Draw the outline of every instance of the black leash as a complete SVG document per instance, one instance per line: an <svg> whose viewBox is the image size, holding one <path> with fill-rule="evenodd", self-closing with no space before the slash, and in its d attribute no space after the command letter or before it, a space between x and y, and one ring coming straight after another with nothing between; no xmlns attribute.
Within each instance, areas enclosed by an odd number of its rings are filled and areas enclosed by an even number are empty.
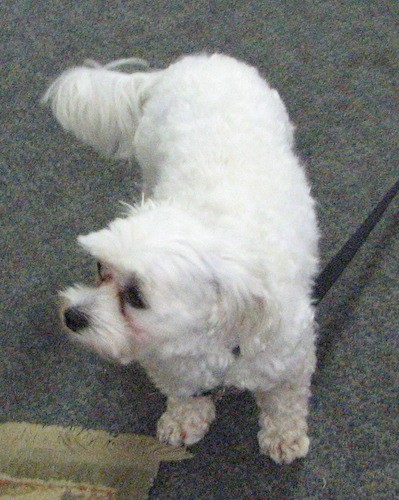
<svg viewBox="0 0 399 500"><path fill-rule="evenodd" d="M316 306L320 302L342 274L357 252L366 240L373 229L377 224L393 199L397 194L399 190L399 179L385 195L352 236L348 240L335 256L332 258L318 277L315 282L314 295Z"/></svg>

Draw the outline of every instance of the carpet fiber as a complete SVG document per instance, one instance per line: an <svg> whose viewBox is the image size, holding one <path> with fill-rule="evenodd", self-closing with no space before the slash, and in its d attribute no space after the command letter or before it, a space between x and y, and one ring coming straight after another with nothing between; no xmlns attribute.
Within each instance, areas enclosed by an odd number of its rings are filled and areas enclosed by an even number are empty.
<svg viewBox="0 0 399 500"><path fill-rule="evenodd" d="M2 59L1 84L0 212L1 244L0 421L81 427L115 434L131 433L155 437L155 424L166 404L138 366L121 367L107 363L70 343L61 331L58 315L57 291L76 282L92 281L95 270L92 262L76 246L76 236L102 227L120 212L119 200L131 202L139 198L140 175L137 166L106 160L64 133L39 101L50 81L61 71L88 58L104 62L131 56L146 58L154 67L164 67L180 55L204 50L225 52L257 66L282 96L297 127L297 150L306 164L318 208L322 237L321 248L323 264L335 254L398 177L398 34L399 2L392 0L284 0L236 0L232 1L178 0L131 1L7 0L0 5ZM281 468L257 452L257 408L250 394L228 394L217 404L218 418L203 441L192 447L193 459L162 463L149 497L155 499L301 499L394 498L398 496L398 301L398 200L395 200L354 260L318 308L319 336L318 369L314 378L310 423L311 449L307 458Z"/></svg>

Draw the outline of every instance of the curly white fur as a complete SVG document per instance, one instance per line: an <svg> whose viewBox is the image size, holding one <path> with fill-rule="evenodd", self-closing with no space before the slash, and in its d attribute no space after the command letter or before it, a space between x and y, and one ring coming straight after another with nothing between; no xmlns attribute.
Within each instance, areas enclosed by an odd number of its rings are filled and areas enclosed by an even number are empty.
<svg viewBox="0 0 399 500"><path fill-rule="evenodd" d="M164 70L126 74L104 67L78 67L65 72L52 84L45 96L62 126L101 152L121 158L137 158L143 170L146 200L103 230L79 238L79 243L107 268L99 288L74 287L64 292L65 307L81 313L73 325L75 339L122 363L138 360L158 387L169 399L168 408L158 425L159 438L175 445L195 443L204 435L215 415L210 399L197 396L220 385L232 385L255 392L260 409L260 448L276 461L288 463L307 454L306 420L310 378L315 366L314 345L314 313L311 296L318 260L318 233L313 202L304 170L293 149L293 129L281 98L252 67L229 57L217 54L184 57ZM239 345L241 353L236 358L232 351Z"/></svg>

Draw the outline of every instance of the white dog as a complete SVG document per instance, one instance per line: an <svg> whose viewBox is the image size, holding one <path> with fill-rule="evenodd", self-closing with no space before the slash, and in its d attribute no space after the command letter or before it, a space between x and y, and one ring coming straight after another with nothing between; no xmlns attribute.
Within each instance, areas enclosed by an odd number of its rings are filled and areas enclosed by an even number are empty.
<svg viewBox="0 0 399 500"><path fill-rule="evenodd" d="M252 67L220 54L184 57L164 70L128 74L115 70L116 64L100 67L77 67L63 73L51 86L45 96L61 126L101 152L120 159L136 158L142 167L145 190L142 203L130 209L126 217L116 219L107 228L78 238L80 245L99 261L100 284L96 287L76 286L65 291L64 320L73 337L106 357L124 363L139 361L155 384L168 397L167 408L158 423L159 440L175 445L196 443L204 436L215 416L215 405L208 392L219 386L232 386L253 391L260 410L259 449L280 464L308 454L307 419L310 379L315 367L314 309L311 294L318 263L318 232L313 201L304 170L294 151L293 129L280 96Z"/></svg>

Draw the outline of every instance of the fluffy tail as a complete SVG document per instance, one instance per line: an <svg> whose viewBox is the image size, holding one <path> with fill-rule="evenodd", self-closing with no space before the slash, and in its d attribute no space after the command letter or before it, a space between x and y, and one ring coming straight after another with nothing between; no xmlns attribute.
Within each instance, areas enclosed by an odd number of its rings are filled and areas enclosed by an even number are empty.
<svg viewBox="0 0 399 500"><path fill-rule="evenodd" d="M122 159L127 159L132 157L134 153L133 139L141 114L142 107L146 97L145 93L146 83L153 78L154 73L145 73L141 72L130 74L120 72L113 69L119 66L134 63L142 66L146 63L141 60L128 60L124 59L102 66L92 61L87 61L87 65L73 68L62 73L49 88L41 101L50 104L55 116L64 129L71 132L78 138L98 151L107 155Z"/></svg>

